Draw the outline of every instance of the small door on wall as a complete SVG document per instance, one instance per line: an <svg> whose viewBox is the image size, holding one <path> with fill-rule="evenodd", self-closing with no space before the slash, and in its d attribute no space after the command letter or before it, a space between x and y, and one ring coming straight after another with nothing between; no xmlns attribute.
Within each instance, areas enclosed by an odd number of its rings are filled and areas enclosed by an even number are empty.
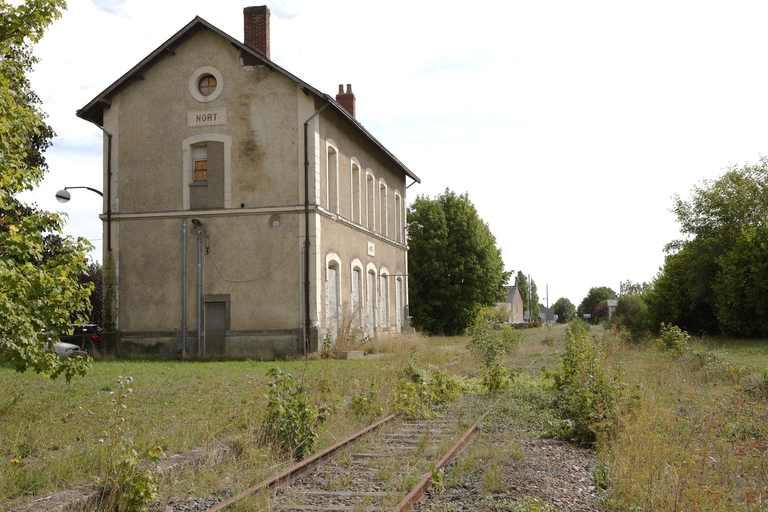
<svg viewBox="0 0 768 512"><path fill-rule="evenodd" d="M226 353L226 343L225 339L226 329L226 303L222 302L207 302L205 305L205 356L224 356Z"/></svg>

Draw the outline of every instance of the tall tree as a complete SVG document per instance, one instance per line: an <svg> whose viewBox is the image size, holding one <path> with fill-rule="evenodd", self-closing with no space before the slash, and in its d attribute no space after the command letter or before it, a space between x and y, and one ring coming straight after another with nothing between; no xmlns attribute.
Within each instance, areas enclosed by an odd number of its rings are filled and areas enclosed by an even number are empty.
<svg viewBox="0 0 768 512"><path fill-rule="evenodd" d="M646 298L649 309L649 316L657 329L660 321L675 324L689 331L713 333L723 331L752 336L768 336L768 310L762 306L765 296L762 286L768 279L768 270L764 261L766 220L768 216L768 157L763 156L756 165L731 166L717 180L704 180L700 186L695 186L690 197L685 200L675 195L672 211L676 214L684 239L671 242L666 249L668 253L665 263Z"/></svg>
<svg viewBox="0 0 768 512"><path fill-rule="evenodd" d="M444 193L431 200L428 196L418 196L408 210L408 223L416 227L409 229L409 284L410 310L414 327L429 334L454 335L463 333L474 321L481 307L492 306L505 300L506 292L504 286L512 273L505 272L500 250L487 224L480 219L476 210L466 194L459 195L447 189Z"/></svg>
<svg viewBox="0 0 768 512"><path fill-rule="evenodd" d="M567 323L576 318L576 309L569 299L565 298L560 298L555 302L553 307L554 313L558 317L557 322L560 323Z"/></svg>
<svg viewBox="0 0 768 512"><path fill-rule="evenodd" d="M523 307L524 312L529 310L529 291L528 280L526 274L522 271L518 271L515 279L515 283L522 299Z"/></svg>
<svg viewBox="0 0 768 512"><path fill-rule="evenodd" d="M539 318L541 313L541 307L539 301L539 297L535 281L531 278L530 287L531 298L530 303L530 318L532 321Z"/></svg>
<svg viewBox="0 0 768 512"><path fill-rule="evenodd" d="M611 288L602 286L604 287L594 287L590 289L587 295L580 304L577 309L577 314L580 319L585 314L595 315L595 309L602 303L610 299L616 299L617 295ZM597 312L601 315L602 315L602 312Z"/></svg>
<svg viewBox="0 0 768 512"><path fill-rule="evenodd" d="M533 279L529 279L523 271L518 271L516 278L516 283L522 299L524 311L526 311L530 313L528 317L531 320L538 318L540 314L539 298L536 285Z"/></svg>
<svg viewBox="0 0 768 512"><path fill-rule="evenodd" d="M85 240L61 236L63 220L59 214L42 211L19 202L17 195L38 185L47 169L43 156L53 134L40 107L40 101L31 88L27 76L36 60L32 55L31 45L38 42L51 22L59 17L66 4L61 0L28 0L17 7L0 0L0 147L0 319L0 348L17 371L32 370L52 378L63 374L67 380L86 371L90 362L79 358L60 360L49 349L56 332L65 330L70 321L70 312L86 309L90 287L79 285L77 274L85 269L85 252L89 246ZM43 334L43 328L50 329L54 334Z"/></svg>

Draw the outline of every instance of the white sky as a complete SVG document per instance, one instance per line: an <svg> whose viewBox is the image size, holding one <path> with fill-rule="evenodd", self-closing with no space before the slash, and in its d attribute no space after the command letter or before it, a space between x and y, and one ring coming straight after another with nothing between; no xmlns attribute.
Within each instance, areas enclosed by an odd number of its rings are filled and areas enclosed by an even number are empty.
<svg viewBox="0 0 768 512"><path fill-rule="evenodd" d="M727 165L753 163L768 149L768 97L765 86L765 27L768 20L768 1L658 1L449 1L277 0L271 2L271 57L275 62L318 89L335 96L339 84L351 83L357 98L357 119L423 181L407 190L411 201L419 194L434 196L448 188L468 195L496 237L507 269L528 273L537 284L542 304L549 286L549 303L566 296L577 306L593 286L608 286L617 291L621 280L650 281L663 263L663 246L680 234L670 209L674 192L686 196L701 179L715 179ZM86 190L72 190L72 201L62 206L52 196L63 186L88 186L101 189L102 135L98 128L74 116L77 111L197 15L242 41L242 8L262 2L122 0L68 0L69 8L34 50L41 61L31 79L58 136L46 156L51 170L42 186L24 199L69 214L67 233L90 239L97 248L91 257L101 259L101 198Z"/></svg>

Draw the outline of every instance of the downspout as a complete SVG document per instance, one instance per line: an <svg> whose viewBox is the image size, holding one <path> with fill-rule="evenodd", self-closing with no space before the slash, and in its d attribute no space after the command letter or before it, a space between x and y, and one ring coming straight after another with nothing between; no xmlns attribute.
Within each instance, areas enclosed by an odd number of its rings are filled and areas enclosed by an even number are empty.
<svg viewBox="0 0 768 512"><path fill-rule="evenodd" d="M327 103L312 114L304 123L304 166L305 170L304 191L305 199L304 203L305 223L304 262L304 311L305 309L303 332L304 342L303 351L303 355L307 356L309 351L310 325L310 307L309 262L310 234L309 227L309 184L308 135L308 123L330 104Z"/></svg>
<svg viewBox="0 0 768 512"><path fill-rule="evenodd" d="M197 279L197 354L199 358L202 354L201 332L202 324L202 247L202 232L199 228L197 231L197 268L198 272Z"/></svg>
<svg viewBox="0 0 768 512"><path fill-rule="evenodd" d="M187 217L183 218L182 235L183 238L182 243L182 327L181 325L182 333L182 358L186 355L187 348L186 347L186 331L187 319L186 315L187 307Z"/></svg>
<svg viewBox="0 0 768 512"><path fill-rule="evenodd" d="M404 229L405 233L405 240L404 261L405 271L404 286L405 290L404 295L405 295L404 300L405 304L404 307L405 317L402 324L405 326L407 321L408 328L410 329L410 319L411 319L409 307L409 299L408 254L408 246L407 231L411 225L407 223ZM418 181L414 180L411 184L406 186L403 195L403 203L404 208L407 201L407 189Z"/></svg>

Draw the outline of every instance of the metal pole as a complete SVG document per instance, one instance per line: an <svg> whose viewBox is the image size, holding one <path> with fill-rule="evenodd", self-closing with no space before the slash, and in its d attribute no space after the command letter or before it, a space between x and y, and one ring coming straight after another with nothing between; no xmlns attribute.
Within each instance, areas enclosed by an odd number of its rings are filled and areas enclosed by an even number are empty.
<svg viewBox="0 0 768 512"><path fill-rule="evenodd" d="M527 300L529 316L529 322L533 321L531 306L532 284L530 274L526 277L528 277L528 296Z"/></svg>
<svg viewBox="0 0 768 512"><path fill-rule="evenodd" d="M182 323L181 327L182 333L182 356L186 355L187 348L186 345L186 332L187 320L186 316L187 306L186 300L187 300L187 225L187 219L183 217L182 236Z"/></svg>
<svg viewBox="0 0 768 512"><path fill-rule="evenodd" d="M309 253L310 243L309 214L309 169L308 146L308 123L330 104L328 102L316 111L305 121L303 126L304 144L304 200L305 231L304 252L303 259L304 265L303 280L304 307L303 330L303 355L308 355L310 344L310 322L311 324L310 309Z"/></svg>
<svg viewBox="0 0 768 512"><path fill-rule="evenodd" d="M198 228L198 241L197 245L198 251L198 257L197 261L198 273L197 285L198 289L197 298L197 347L198 357L202 356L201 350L202 350L201 340L202 332L201 334L202 324L202 231Z"/></svg>

